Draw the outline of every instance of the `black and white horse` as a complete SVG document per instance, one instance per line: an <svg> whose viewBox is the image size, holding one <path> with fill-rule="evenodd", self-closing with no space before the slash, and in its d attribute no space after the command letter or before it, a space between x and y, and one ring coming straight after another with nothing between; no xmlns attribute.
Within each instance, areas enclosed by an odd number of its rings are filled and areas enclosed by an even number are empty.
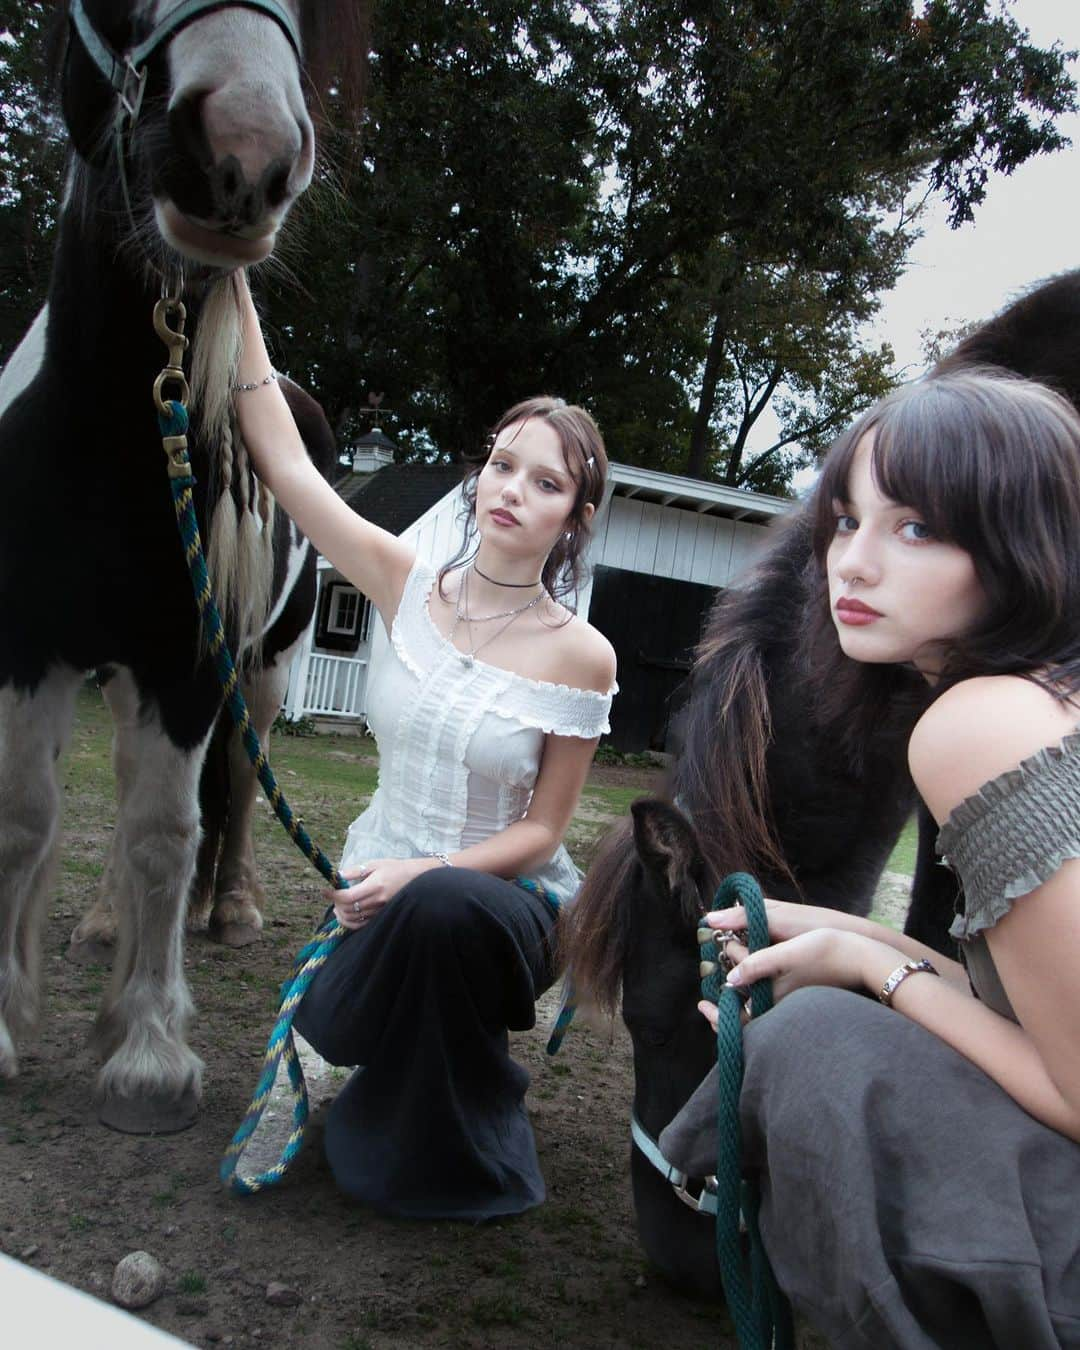
<svg viewBox="0 0 1080 1350"><path fill-rule="evenodd" d="M184 1039L192 1007L182 968L184 910L197 866L200 773L222 698L199 629L173 512L151 390L166 357L151 320L162 287L186 272L196 510L233 642L242 651L254 721L264 733L279 706L290 649L306 626L314 598L314 560L309 546L254 479L230 416L240 331L230 272L269 256L288 211L313 176L314 130L307 102L332 60L362 62L361 7L349 0L231 0L72 0L62 8L60 88L72 148L48 301L0 378L0 889L0 1077L16 1073L15 1036L33 1026L39 1011L39 935L58 830L57 760L69 734L75 695L87 671L101 671L114 719L118 812L105 886L119 926L112 983L97 1023L102 1120L136 1132L178 1129L193 1121L200 1093L201 1064ZM252 793L238 792L212 921L227 939L258 927L246 814ZM294 387L287 391L310 449L326 468L333 445L319 407ZM101 902L75 936L92 940L111 919ZM136 116L113 134L119 105Z"/></svg>
<svg viewBox="0 0 1080 1350"><path fill-rule="evenodd" d="M731 870L756 869L766 894L867 914L882 869L916 800L906 767L906 741L927 690L917 681L891 687L891 704L873 709L872 726L851 730L836 691L814 685L807 611L809 569L814 566L806 517L798 514L789 519L744 583L720 596L706 624L671 785L674 801L643 801L606 837L575 904L562 921L561 948L581 997L613 1013L619 1003L633 1042L635 1135L646 1145L632 1148L631 1174L640 1238L650 1260L676 1285L700 1295L721 1296L712 1224L689 1208L656 1164L655 1141L706 1073L715 1056L715 1040L695 1008L699 997L697 925L718 880ZM1004 368L1050 384L1080 408L1080 270L1039 286L968 337L936 371L976 365ZM944 950L956 895L952 873L934 863L935 828L921 815L919 858L905 930ZM756 826L745 816L733 827L746 781L758 783L760 810L771 818L780 856L752 864Z"/></svg>

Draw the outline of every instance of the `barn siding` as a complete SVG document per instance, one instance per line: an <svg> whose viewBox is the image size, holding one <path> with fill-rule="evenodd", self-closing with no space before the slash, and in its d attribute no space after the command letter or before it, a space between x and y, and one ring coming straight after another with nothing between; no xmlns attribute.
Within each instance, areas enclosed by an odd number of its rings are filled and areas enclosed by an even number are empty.
<svg viewBox="0 0 1080 1350"><path fill-rule="evenodd" d="M764 537L765 526L673 506L664 506L634 498L614 496L598 527L590 561L597 567L609 567L716 587L725 587L750 560L756 544Z"/></svg>

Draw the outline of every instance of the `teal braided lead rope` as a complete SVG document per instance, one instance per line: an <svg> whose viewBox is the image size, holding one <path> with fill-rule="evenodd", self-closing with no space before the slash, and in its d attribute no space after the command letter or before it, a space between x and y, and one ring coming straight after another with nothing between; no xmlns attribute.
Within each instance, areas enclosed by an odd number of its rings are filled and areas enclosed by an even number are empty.
<svg viewBox="0 0 1080 1350"><path fill-rule="evenodd" d="M564 978L564 989L561 1003L546 1045L546 1054L555 1055L561 1047L563 1040L576 1011L577 1002L571 978L568 972ZM538 895L545 899L558 915L561 909L561 902L555 894L540 887L535 880L519 876L515 879L517 885Z"/></svg>
<svg viewBox="0 0 1080 1350"><path fill-rule="evenodd" d="M302 1067L295 1046L292 1030L293 1017L308 988L346 931L335 919L329 919L297 955L291 976L283 985L277 1018L266 1047L262 1071L250 1104L222 1159L219 1169L220 1180L239 1194L253 1194L280 1181L302 1146L309 1110L309 1100ZM282 1060L286 1066L293 1097L292 1128L277 1163L257 1176L245 1176L237 1170L248 1141L257 1128L271 1094Z"/></svg>
<svg viewBox="0 0 1080 1350"><path fill-rule="evenodd" d="M323 924L298 955L290 977L283 986L277 1019L268 1041L260 1077L245 1116L223 1156L219 1172L222 1181L240 1194L251 1194L279 1182L302 1146L309 1110L309 1098L292 1031L293 1016L310 983L347 931L334 918ZM335 889L345 889L349 884L308 834L278 786L251 722L211 587L193 502L193 479L185 447L175 444L170 453L170 483L176 517L197 605L227 705L260 782L273 809L294 842ZM246 1144L257 1128L284 1060L293 1096L292 1128L277 1164L256 1176L246 1177L237 1170ZM189 423L186 407L170 400L168 415L158 415L162 438L185 438Z"/></svg>
<svg viewBox="0 0 1080 1350"><path fill-rule="evenodd" d="M699 931L702 997L717 1004L718 1130L716 1249L725 1295L741 1350L790 1350L794 1343L790 1310L776 1283L758 1230L757 1217L759 1203L756 1182L743 1180L741 1166L742 1144L739 1105L743 1075L742 1002L735 989L725 983L717 957L714 931L704 926ZM744 873L733 873L720 884L712 905L717 909L742 904L747 916L747 945L753 952L770 944L762 891L754 878ZM759 981L749 989L752 1016L762 1016L773 1006L771 982ZM742 1251L740 1218L745 1217L751 1252L751 1276L748 1282Z"/></svg>

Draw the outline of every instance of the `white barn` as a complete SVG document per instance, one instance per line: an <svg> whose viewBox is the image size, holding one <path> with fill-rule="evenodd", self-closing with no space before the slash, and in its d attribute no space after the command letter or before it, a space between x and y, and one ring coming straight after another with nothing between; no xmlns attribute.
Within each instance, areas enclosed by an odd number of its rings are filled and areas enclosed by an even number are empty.
<svg viewBox="0 0 1080 1350"><path fill-rule="evenodd" d="M577 606L612 642L618 654L620 693L613 711L611 743L621 750L664 749L668 725L706 609L716 590L727 586L750 561L770 521L791 507L787 500L613 462L604 503L597 514L589 557L592 574ZM320 601L308 635L294 660L286 703L287 716L364 720L366 677L369 663L387 636L364 597L323 559L319 559ZM461 530L462 501L459 486L443 493L399 532L431 563L440 564L456 552ZM399 474L410 466L386 466L376 476Z"/></svg>

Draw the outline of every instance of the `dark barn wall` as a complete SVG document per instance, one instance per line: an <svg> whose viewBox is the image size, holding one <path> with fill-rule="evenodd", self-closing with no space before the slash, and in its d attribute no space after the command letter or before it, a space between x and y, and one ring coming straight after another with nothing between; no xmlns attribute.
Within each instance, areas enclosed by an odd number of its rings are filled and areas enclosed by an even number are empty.
<svg viewBox="0 0 1080 1350"><path fill-rule="evenodd" d="M612 732L606 743L623 752L668 749L669 727L685 696L685 683L706 613L716 593L715 587L600 566L596 567L588 620L609 639L617 652L619 693L614 701L611 718Z"/></svg>

